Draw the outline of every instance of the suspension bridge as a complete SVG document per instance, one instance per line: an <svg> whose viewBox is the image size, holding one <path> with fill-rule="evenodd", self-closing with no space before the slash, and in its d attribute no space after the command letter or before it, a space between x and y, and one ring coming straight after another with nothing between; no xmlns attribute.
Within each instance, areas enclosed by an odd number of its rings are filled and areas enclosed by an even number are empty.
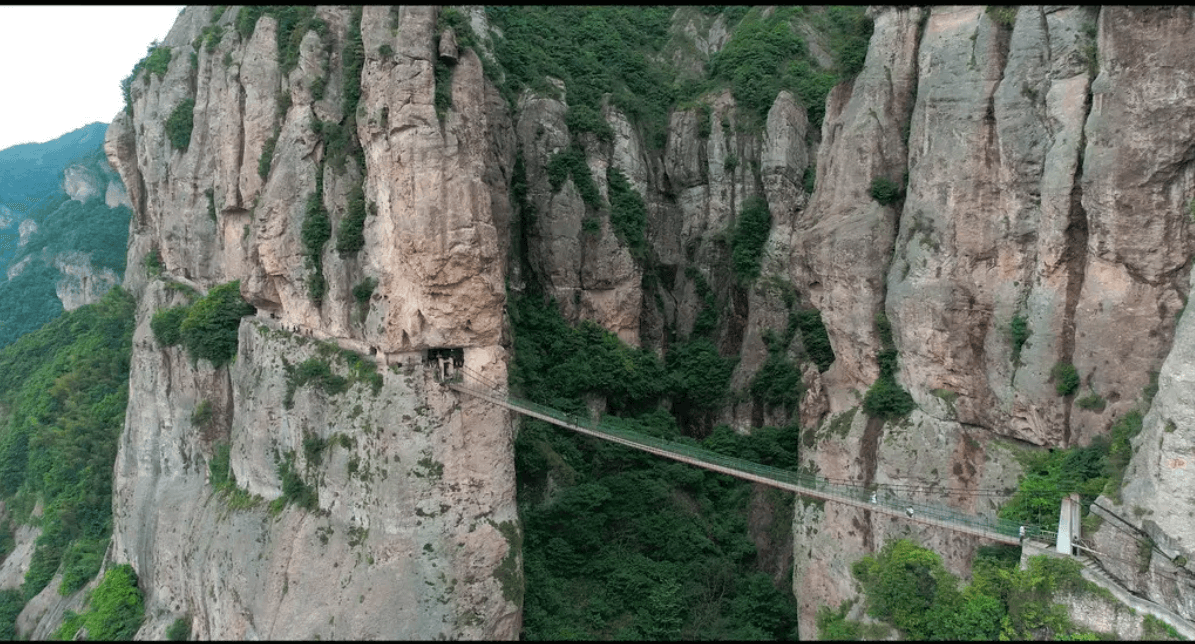
<svg viewBox="0 0 1195 644"><path fill-rule="evenodd" d="M713 471L795 493L805 497L840 503L874 512L1007 544L1025 546L1027 553L1075 557L1082 565L1082 577L1111 592L1121 603L1151 615L1175 628L1183 637L1195 638L1195 624L1166 607L1134 594L1108 573L1101 562L1085 553L1108 556L1090 549L1080 537L1080 499L1074 493L1063 500L1057 532L998 518L990 518L962 512L943 506L902 498L894 492L902 488L915 489L910 486L869 487L774 467L720 454L691 444L644 434L629 428L630 424L616 417L584 418L513 396L501 386L462 364L442 361L438 380L449 389L572 431ZM1003 491L928 490L941 494L956 492L974 495L1009 496Z"/></svg>
<svg viewBox="0 0 1195 644"><path fill-rule="evenodd" d="M880 489L837 481L807 473L796 472L721 454L690 444L644 434L628 428L629 423L616 417L604 417L599 420L584 418L513 396L496 384L471 369L461 366L456 369L456 377L445 377L442 382L447 388L497 405L519 414L534 418L586 435L713 471L795 493L804 497L839 503L886 515L979 537L1004 544L1019 545L1024 527L1024 537L1050 543L1055 541L1057 533L1034 526L1025 526L1010 520L973 515L944 506L903 498L894 493L893 487L884 486Z"/></svg>

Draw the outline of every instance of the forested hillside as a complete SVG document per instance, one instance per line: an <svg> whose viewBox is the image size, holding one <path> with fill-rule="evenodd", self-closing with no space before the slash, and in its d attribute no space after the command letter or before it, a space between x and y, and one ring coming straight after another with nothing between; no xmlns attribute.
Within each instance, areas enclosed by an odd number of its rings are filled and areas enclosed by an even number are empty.
<svg viewBox="0 0 1195 644"><path fill-rule="evenodd" d="M0 598L0 636L14 638L14 618L27 601L56 579L58 593L68 595L81 588L97 574L112 532L112 470L126 409L134 304L132 296L115 287L99 302L63 314L41 328L0 349L0 498L4 504L4 555L14 547L14 531L23 524L37 527L36 545L29 568L17 589L4 590Z"/></svg>
<svg viewBox="0 0 1195 644"><path fill-rule="evenodd" d="M107 124L95 123L43 144L24 144L0 151L0 347L37 328L64 310L96 298L123 276L130 213L124 189L102 151Z"/></svg>

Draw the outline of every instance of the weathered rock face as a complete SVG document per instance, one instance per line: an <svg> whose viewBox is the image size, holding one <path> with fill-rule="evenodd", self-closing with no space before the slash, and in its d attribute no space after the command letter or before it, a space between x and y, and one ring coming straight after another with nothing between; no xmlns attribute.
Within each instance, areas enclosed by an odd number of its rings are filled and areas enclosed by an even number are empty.
<svg viewBox="0 0 1195 644"><path fill-rule="evenodd" d="M188 616L194 636L205 638L514 638L519 633L522 574L515 507L511 422L505 411L440 388L418 358L427 347L464 347L466 366L494 382L505 383L506 351L500 346L504 302L506 182L513 159L512 131L495 90L483 79L478 57L467 51L456 61L450 110L439 120L433 104L436 7L369 8L359 18L348 8L319 7L315 13L328 24L328 43L312 31L303 35L298 64L290 73L279 67L275 19L265 15L244 41L235 30L235 9L219 19L225 35L212 52L200 48L195 68L185 53L211 19L210 7L185 9L164 42L175 54L162 80L147 73L133 84L133 115L118 115L105 146L134 206L126 287L139 297L128 412L115 472L113 560L134 565L146 593L147 619L138 636L158 639L178 616ZM184 301L140 268L150 251L159 251L165 272L205 287L235 279L262 317L241 320L238 356L230 368L190 363L180 349L159 347L147 325L155 310ZM345 363L306 335L377 353L382 384L375 391L362 381L336 397L302 386L287 410L288 365L318 358L342 374ZM360 141L364 168L351 153L339 168L313 121L342 121L345 46L358 23L365 57L354 137ZM320 306L307 296L311 272L300 237L309 199L319 183L333 233L321 256L327 291ZM371 206L359 252L333 251L355 185ZM195 99L194 126L187 151L173 150L163 124L177 103ZM285 505L282 472L286 462L318 493L318 510ZM227 447L236 493L213 490L209 465ZM371 297L360 302L351 291L368 277L378 281ZM192 414L201 402L211 406L211 420ZM325 96L315 101L312 88L322 76ZM272 159L258 160L276 133Z"/></svg>
<svg viewBox="0 0 1195 644"><path fill-rule="evenodd" d="M1174 315L1184 302L1191 252L1185 206L1190 197L1190 108L1186 89L1189 45L1179 36L1192 20L1188 9L1102 9L1076 8L1020 7L1013 25L998 25L981 7L933 8L915 48L916 67L882 66L875 58L909 50L893 43L915 43L915 10L878 9L866 67L850 88L838 87L828 103L815 193L806 211L815 223L791 263L802 266L813 297L841 283L821 308L838 361L824 379L831 412L856 404L849 389L863 390L876 375L872 313L883 310L891 321L899 358L897 380L910 392L923 412L971 436L982 462L1004 473L981 488L1013 484L1017 467L995 447L994 435L1055 447L1087 443L1141 401L1141 393L1165 357L1176 375L1187 367L1174 335ZM880 543L875 522L832 507L811 515L808 505L795 522L795 592L802 607L802 636L815 633L813 598L830 605L855 596L846 566ZM954 466L877 451L874 470L852 471L852 458L894 431L890 426L819 443L805 453L824 475L870 482L904 476L971 486ZM1133 465L1154 474L1128 474L1126 492L1142 509L1166 504L1171 527L1137 521L1158 543L1181 543L1189 503L1173 504L1184 485L1180 444L1171 457L1137 455ZM867 182L879 172L894 180L907 158L907 184L896 227L867 193ZM942 553L949 567L965 572L964 552L976 544L948 544L932 531L919 531L918 540ZM892 136L902 125L887 101L903 86L911 107L907 148ZM1078 393L1064 398L1055 393L1056 364L1074 364L1082 380ZM1135 586L1153 597L1189 605L1173 584L1143 582ZM875 129L858 143L839 144L854 122ZM1010 332L1014 317L1024 320L1029 337L1017 351ZM1151 412L1153 439L1154 444L1166 445L1165 420ZM1075 400L1097 393L1107 404L1081 410ZM875 170L831 178L840 163ZM883 265L886 278L878 284L870 272ZM864 116L849 118L857 102Z"/></svg>
<svg viewBox="0 0 1195 644"><path fill-rule="evenodd" d="M67 252L54 257L54 265L63 276L56 284L56 293L65 310L69 311L97 301L109 290L120 282L119 277L112 269L93 266L89 253Z"/></svg>

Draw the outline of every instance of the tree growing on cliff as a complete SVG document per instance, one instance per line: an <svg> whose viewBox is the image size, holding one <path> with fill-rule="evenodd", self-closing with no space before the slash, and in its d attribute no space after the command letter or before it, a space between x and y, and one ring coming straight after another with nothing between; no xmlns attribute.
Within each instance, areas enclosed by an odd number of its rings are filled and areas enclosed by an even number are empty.
<svg viewBox="0 0 1195 644"><path fill-rule="evenodd" d="M226 364L235 356L237 349L237 331L241 317L255 313L256 309L241 299L238 280L213 287L206 296L191 305L186 317L180 325L179 330L181 341L193 360L201 358L208 360L217 368Z"/></svg>

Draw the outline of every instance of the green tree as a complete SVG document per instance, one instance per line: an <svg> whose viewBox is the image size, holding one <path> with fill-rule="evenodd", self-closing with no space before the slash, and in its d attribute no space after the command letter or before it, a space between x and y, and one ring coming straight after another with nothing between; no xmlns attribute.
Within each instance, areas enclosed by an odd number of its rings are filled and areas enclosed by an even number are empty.
<svg viewBox="0 0 1195 644"><path fill-rule="evenodd" d="M191 305L179 328L181 342L193 359L207 359L215 367L223 366L233 359L237 350L237 331L241 317L255 313L256 309L244 301L240 296L239 280L212 287L206 296Z"/></svg>

